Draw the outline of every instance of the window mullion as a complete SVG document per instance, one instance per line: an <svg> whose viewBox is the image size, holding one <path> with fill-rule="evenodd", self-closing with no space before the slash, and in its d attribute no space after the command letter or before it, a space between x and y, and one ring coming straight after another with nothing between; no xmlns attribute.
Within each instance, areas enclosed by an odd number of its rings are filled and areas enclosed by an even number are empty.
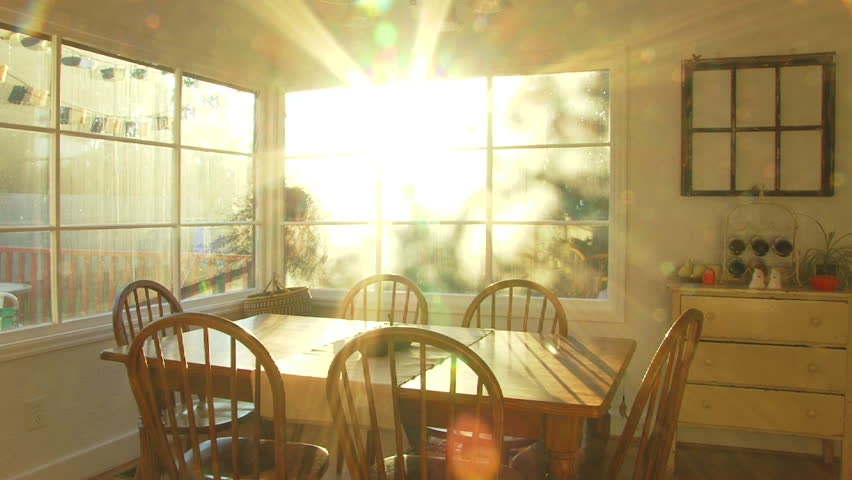
<svg viewBox="0 0 852 480"><path fill-rule="evenodd" d="M61 323L60 313L59 278L60 258L61 232L59 227L61 220L60 197L61 193L60 180L60 120L59 116L61 102L60 93L61 70L60 66L61 58L61 38L57 35L53 35L51 39L53 47L51 62L53 70L53 79L51 87L52 111L51 122L53 138L52 160L49 169L49 191L50 205L49 210L50 238L49 248L51 253L50 258L50 299L52 323Z"/></svg>
<svg viewBox="0 0 852 480"><path fill-rule="evenodd" d="M172 290L180 300L181 272L182 268L181 257L181 226L182 222L181 209L182 181L181 177L182 145L181 127L182 119L182 100L183 70L177 69L174 74L175 86L174 106L173 143L174 147L173 152L173 198L172 206L175 225L172 229L171 250L171 262L173 266L171 278Z"/></svg>
<svg viewBox="0 0 852 480"><path fill-rule="evenodd" d="M382 186L383 182L382 171L382 166L383 158L379 158L378 163L374 164L377 179L375 196L376 200L376 237L375 241L376 249L376 258L375 262L376 268L375 274L382 273L383 266L382 263L382 240L384 227L383 223L384 221L382 207Z"/></svg>
<svg viewBox="0 0 852 480"><path fill-rule="evenodd" d="M486 222L485 255L486 268L485 271L485 284L489 285L494 281L493 276L493 249L492 245L493 235L493 77L487 77L486 140Z"/></svg>

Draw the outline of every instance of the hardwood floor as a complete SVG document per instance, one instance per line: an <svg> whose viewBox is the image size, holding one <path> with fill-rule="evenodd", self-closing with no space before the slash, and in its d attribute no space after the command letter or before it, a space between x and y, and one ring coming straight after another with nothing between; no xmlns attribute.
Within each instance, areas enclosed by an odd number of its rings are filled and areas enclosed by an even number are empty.
<svg viewBox="0 0 852 480"><path fill-rule="evenodd" d="M821 457L800 455L780 454L748 450L738 450L689 444L678 446L678 451L675 480L834 480L839 478L840 462L838 457L832 464L825 464ZM133 467L133 463L122 465L89 480L112 480L129 478L120 474ZM325 478L335 479L334 469L330 468Z"/></svg>

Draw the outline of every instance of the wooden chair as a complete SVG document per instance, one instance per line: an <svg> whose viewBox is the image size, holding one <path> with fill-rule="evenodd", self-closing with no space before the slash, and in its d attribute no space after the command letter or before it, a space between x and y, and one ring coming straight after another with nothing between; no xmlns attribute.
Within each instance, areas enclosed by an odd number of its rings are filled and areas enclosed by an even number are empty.
<svg viewBox="0 0 852 480"><path fill-rule="evenodd" d="M238 325L224 318L202 313L178 313L163 318L146 326L135 336L128 355L128 377L152 447L168 477L172 479L223 479L256 478L283 480L288 479L320 479L328 467L328 452L323 448L310 444L286 442L285 391L280 371L268 351L255 337ZM273 430L273 440L260 439L259 415L252 416L256 428L250 428L251 437L240 436L238 425L238 399L248 397L260 412L262 399L260 393L262 375L269 382ZM230 401L230 429L220 430L215 427L213 398L224 396ZM183 411L187 412L188 427L180 430L176 417ZM171 328L177 333L171 338L163 338L162 333Z"/></svg>
<svg viewBox="0 0 852 480"><path fill-rule="evenodd" d="M125 346L130 344L144 327L166 315L183 312L182 306L175 296L164 286L152 280L136 280L125 286L115 299L112 313L114 337L117 346ZM230 426L230 402L219 399L214 399L214 421L217 429L223 429ZM150 442L146 440L146 431L141 425L139 430L141 450L139 476L144 476L145 468L154 468L152 454L148 447ZM238 417L242 419L254 412L254 405L249 402L238 402ZM189 427L186 410L176 415L177 427L182 431L186 431ZM161 330L162 335L178 333L174 330L169 331ZM202 426L206 426L207 416L200 418Z"/></svg>
<svg viewBox="0 0 852 480"><path fill-rule="evenodd" d="M175 296L164 286L152 280L136 280L125 286L115 299L112 312L113 328L115 341L117 346L129 345L135 337L137 333L150 323L168 314L183 312L182 306ZM168 310L164 308L167 304Z"/></svg>
<svg viewBox="0 0 852 480"><path fill-rule="evenodd" d="M355 480L392 479L444 479L469 478L470 472L477 472L476 479L522 478L500 464L504 411L502 390L490 369L474 352L458 341L433 331L403 326L392 326L369 331L351 339L336 355L330 366L326 386L330 410L351 478ZM453 437L439 456L428 448L426 433L427 416L426 399L434 397L439 390L434 383L427 392L425 377L431 366L427 364L427 349L434 362L435 352L439 351L448 373L445 386L447 392L446 415L448 425L455 425L457 421L473 428L477 439L487 431L494 440L490 442L474 442L463 456L449 446L456 444ZM400 386L411 378L411 372L399 374L404 361L417 367L413 374L421 376L416 388L402 390ZM417 419L420 437L411 442L413 449L406 449L403 417L408 427ZM371 433L381 431L379 415L392 416L392 434L386 439ZM409 342L413 343L409 351L397 352L393 346ZM474 375L458 378L458 368L468 368ZM374 351L388 351L385 356L372 356Z"/></svg>
<svg viewBox="0 0 852 480"><path fill-rule="evenodd" d="M667 460L672 450L677 422L688 373L703 326L703 313L695 309L689 309L673 324L662 341L646 371L605 477L609 479L616 479L623 466L626 454L641 420L642 426L632 478L636 480L662 479L666 476Z"/></svg>
<svg viewBox="0 0 852 480"><path fill-rule="evenodd" d="M341 318L350 319L373 320L370 309L375 309L375 321L388 321L392 324L428 324L428 306L424 295L417 285L409 279L403 276L394 274L378 274L361 280L352 287L343 300L337 316ZM389 308L384 299L386 295L390 295L390 303ZM401 307L401 311L397 311L397 307Z"/></svg>
<svg viewBox="0 0 852 480"><path fill-rule="evenodd" d="M668 460L673 448L677 421L688 373L702 329L703 313L695 309L690 309L682 314L668 331L648 366L619 440L605 470L606 461L604 455L588 456L581 467L579 479L594 479L615 480L621 478L631 478L635 480L662 480L670 474ZM531 450L520 454L509 463L518 469L524 471L524 465L536 465L544 460L539 452ZM628 449L631 457L636 456L632 472L621 471L628 457ZM641 422L641 431L637 443L634 436ZM539 459L523 458L538 455Z"/></svg>
<svg viewBox="0 0 852 480"><path fill-rule="evenodd" d="M499 328L496 320L500 313L497 307L497 299L503 297L502 292L507 291L506 321L505 330L533 331L540 333L547 331L567 336L567 315L561 303L554 293L545 287L533 281L521 279L509 279L496 282L488 286L473 299L464 314L461 326L467 327L488 328ZM516 318L516 311L519 304L515 303L516 292L521 293L521 298L517 300L523 303L523 312L520 318ZM483 303L490 298L490 309L485 313L488 317L483 325ZM550 326L545 328L549 318ZM516 319L522 323L515 324ZM531 320L536 323L531 325Z"/></svg>
<svg viewBox="0 0 852 480"><path fill-rule="evenodd" d="M554 293L545 287L533 281L521 279L509 279L496 282L488 286L473 299L464 314L462 322L463 327L492 328L500 328L496 320L500 313L497 300L502 292L507 292L506 305L506 330L534 331L540 333L547 331L567 336L567 316L561 303ZM504 454L508 455L530 445L533 441L525 438L508 436L504 439L505 449ZM430 435L442 438L446 436L446 430L439 428L429 427ZM490 298L490 308L486 315L486 320L483 325L483 304ZM515 317L517 308L521 305L522 301L523 311L519 319ZM545 328L548 319L550 319L550 326ZM516 301L516 296L519 292L520 298ZM547 311L552 311L552 318ZM516 319L520 324L515 324Z"/></svg>

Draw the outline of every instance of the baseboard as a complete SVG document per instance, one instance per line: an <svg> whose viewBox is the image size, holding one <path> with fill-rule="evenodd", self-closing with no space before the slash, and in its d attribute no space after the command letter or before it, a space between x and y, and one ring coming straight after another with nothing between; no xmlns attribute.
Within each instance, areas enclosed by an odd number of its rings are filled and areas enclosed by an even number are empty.
<svg viewBox="0 0 852 480"><path fill-rule="evenodd" d="M20 473L13 477L6 480L60 480L87 479L99 474L119 464L130 461L139 456L138 429L133 430L108 440L77 451L71 454L51 461L36 468Z"/></svg>

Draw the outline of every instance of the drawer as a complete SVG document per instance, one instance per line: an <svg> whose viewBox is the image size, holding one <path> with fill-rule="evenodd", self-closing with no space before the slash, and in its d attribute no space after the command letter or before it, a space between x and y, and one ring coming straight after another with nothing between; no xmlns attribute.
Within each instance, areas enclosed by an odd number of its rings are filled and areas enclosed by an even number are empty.
<svg viewBox="0 0 852 480"><path fill-rule="evenodd" d="M811 344L845 346L847 342L849 316L847 302L719 297L683 295L681 299L681 312L691 308L696 308L704 312L705 316L702 339L728 339L788 344Z"/></svg>
<svg viewBox="0 0 852 480"><path fill-rule="evenodd" d="M822 392L844 393L846 389L846 350L840 349L705 342L700 342L696 351L696 355L690 368L688 381L698 383L713 383L744 386L784 388Z"/></svg>
<svg viewBox="0 0 852 480"><path fill-rule="evenodd" d="M843 434L844 414L844 396L837 395L764 390L758 389L687 384L678 421L693 424L719 426L760 431L778 432L818 436L838 436Z"/></svg>

